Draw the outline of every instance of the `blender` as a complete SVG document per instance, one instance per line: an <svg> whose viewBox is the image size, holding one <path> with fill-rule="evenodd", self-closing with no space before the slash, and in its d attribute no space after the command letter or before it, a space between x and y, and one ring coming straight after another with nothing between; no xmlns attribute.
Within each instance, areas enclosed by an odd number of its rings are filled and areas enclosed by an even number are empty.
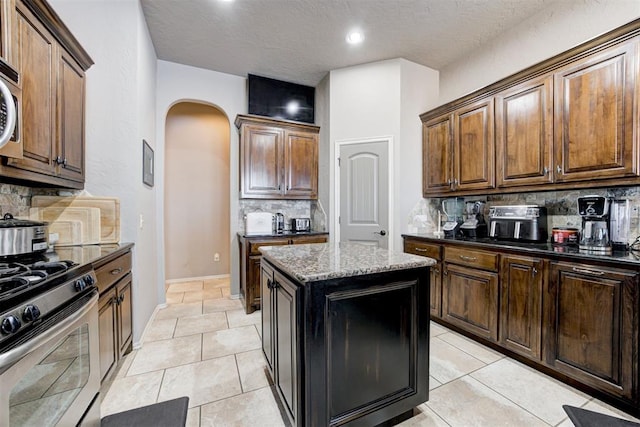
<svg viewBox="0 0 640 427"><path fill-rule="evenodd" d="M446 217L446 221L442 228L445 238L455 238L459 236L460 232L460 226L463 222L463 198L454 197L456 198L449 198L442 201L442 210Z"/></svg>
<svg viewBox="0 0 640 427"><path fill-rule="evenodd" d="M611 202L610 209L610 232L612 249L615 251L627 251L629 247L630 219L630 201L627 199L615 199Z"/></svg>
<svg viewBox="0 0 640 427"><path fill-rule="evenodd" d="M481 201L465 201L464 216L464 221L460 227L461 232L465 237L469 238L486 237L487 233L487 227L483 213L485 202Z"/></svg>

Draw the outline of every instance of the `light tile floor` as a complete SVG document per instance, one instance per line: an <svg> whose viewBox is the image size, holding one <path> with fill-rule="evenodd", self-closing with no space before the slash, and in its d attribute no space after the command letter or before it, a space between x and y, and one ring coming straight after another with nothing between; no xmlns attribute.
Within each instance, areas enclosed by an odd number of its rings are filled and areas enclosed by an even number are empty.
<svg viewBox="0 0 640 427"><path fill-rule="evenodd" d="M230 298L228 278L170 284L167 290L167 307L158 312L147 331L142 348L134 351L124 358L110 382L103 385L101 410L104 415L182 396L190 397L187 426L284 426L283 422L266 374L260 339L260 310L247 316L238 300ZM561 406L566 404L637 421L628 415L568 386L432 322L431 327L430 372L430 396L428 402L418 407L419 413L403 423L402 427L425 426L572 426Z"/></svg>

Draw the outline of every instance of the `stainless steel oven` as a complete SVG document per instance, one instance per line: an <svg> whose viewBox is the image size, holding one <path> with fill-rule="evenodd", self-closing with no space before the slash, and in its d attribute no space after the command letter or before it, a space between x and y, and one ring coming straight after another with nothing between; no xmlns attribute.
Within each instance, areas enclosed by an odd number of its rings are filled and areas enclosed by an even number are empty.
<svg viewBox="0 0 640 427"><path fill-rule="evenodd" d="M39 286L45 288L34 295L27 294L3 313L0 325L0 366L0 426L100 426L100 419L98 394L100 386L98 315L98 292L95 286L95 275L93 271L80 271L72 268L52 284L45 281Z"/></svg>

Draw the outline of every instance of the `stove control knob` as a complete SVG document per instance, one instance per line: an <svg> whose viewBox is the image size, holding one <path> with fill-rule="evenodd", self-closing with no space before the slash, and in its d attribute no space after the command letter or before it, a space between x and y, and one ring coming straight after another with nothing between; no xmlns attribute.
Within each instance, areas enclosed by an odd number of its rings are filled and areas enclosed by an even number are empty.
<svg viewBox="0 0 640 427"><path fill-rule="evenodd" d="M0 325L0 329L2 333L6 335L14 333L18 331L21 326L21 322L15 315L10 315L3 319Z"/></svg>
<svg viewBox="0 0 640 427"><path fill-rule="evenodd" d="M33 305L29 305L25 307L25 308L22 315L22 319L26 322L31 322L39 318L41 313L39 308L37 306Z"/></svg>
<svg viewBox="0 0 640 427"><path fill-rule="evenodd" d="M87 285L84 280L80 279L79 279L75 281L75 287L76 291L80 292L86 289Z"/></svg>
<svg viewBox="0 0 640 427"><path fill-rule="evenodd" d="M94 285L95 281L93 277L90 275L88 275L83 278L84 281L87 286L90 286Z"/></svg>

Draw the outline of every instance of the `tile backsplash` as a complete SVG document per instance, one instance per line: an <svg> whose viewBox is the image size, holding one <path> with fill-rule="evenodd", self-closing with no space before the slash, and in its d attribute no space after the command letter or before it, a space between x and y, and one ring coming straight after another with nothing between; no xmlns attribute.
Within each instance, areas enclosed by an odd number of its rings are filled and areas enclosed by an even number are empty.
<svg viewBox="0 0 640 427"><path fill-rule="evenodd" d="M519 193L515 194L497 194L482 196L471 196L465 197L465 201L479 200L486 201L484 215L488 219L489 206L501 205L534 204L547 207L548 223L549 232L554 227L566 226L580 228L581 224L581 219L577 212L577 198L586 195L598 195L621 199L628 199L630 203L631 219L630 224L629 243L633 242L640 234L640 187L617 187L609 188ZM438 213L442 213L441 204L442 198L420 199L408 216L408 233L430 233L437 229ZM445 222L443 213L440 221Z"/></svg>
<svg viewBox="0 0 640 427"><path fill-rule="evenodd" d="M326 231L326 215L320 201L312 200L264 200L242 199L239 201L238 220L238 231L243 234L245 226L244 219L246 213L255 212L283 213L285 218L285 230L289 230L290 226L290 219L300 217L311 218L312 226L312 231Z"/></svg>
<svg viewBox="0 0 640 427"><path fill-rule="evenodd" d="M33 195L58 195L58 189L50 189L34 188L11 184L4 184L0 184L0 216L10 212L15 217L28 217L31 204L31 199Z"/></svg>

